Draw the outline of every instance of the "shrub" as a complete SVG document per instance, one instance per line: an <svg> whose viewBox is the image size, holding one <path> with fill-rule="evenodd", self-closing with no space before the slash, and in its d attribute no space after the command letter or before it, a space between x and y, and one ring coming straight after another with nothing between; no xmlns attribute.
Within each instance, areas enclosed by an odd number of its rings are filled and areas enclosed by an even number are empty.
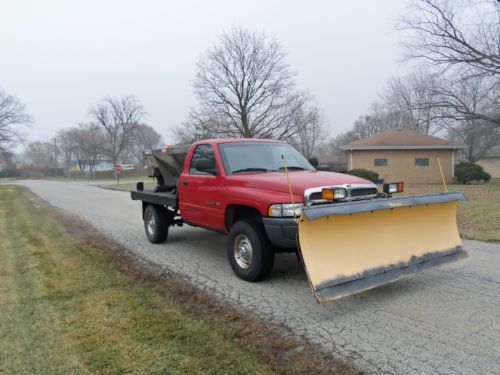
<svg viewBox="0 0 500 375"><path fill-rule="evenodd" d="M376 172L364 169L352 169L347 172L347 174L348 174L364 178L373 182L377 181L378 180L379 174Z"/></svg>
<svg viewBox="0 0 500 375"><path fill-rule="evenodd" d="M8 177L9 178L14 178L19 176L20 175L20 171L18 169L12 168L8 168L0 171L0 178Z"/></svg>
<svg viewBox="0 0 500 375"><path fill-rule="evenodd" d="M485 172L481 166L473 163L463 162L455 166L455 177L459 183L465 184L472 181L481 181L488 182L492 176L489 173Z"/></svg>

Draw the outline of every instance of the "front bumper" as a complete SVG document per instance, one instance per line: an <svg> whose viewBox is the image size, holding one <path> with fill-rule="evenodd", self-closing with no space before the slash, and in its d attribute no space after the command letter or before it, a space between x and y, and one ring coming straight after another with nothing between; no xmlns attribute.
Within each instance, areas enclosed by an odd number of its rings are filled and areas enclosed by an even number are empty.
<svg viewBox="0 0 500 375"><path fill-rule="evenodd" d="M293 250L297 248L297 244L296 240L297 236L297 225L293 218L284 218L264 217L263 222L265 229L267 235L272 245L280 248Z"/></svg>

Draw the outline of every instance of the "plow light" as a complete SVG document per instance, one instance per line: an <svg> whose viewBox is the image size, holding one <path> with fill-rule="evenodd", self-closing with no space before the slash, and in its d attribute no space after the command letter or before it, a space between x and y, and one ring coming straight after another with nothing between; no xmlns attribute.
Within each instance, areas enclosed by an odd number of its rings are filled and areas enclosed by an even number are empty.
<svg viewBox="0 0 500 375"><path fill-rule="evenodd" d="M322 190L322 199L327 200L333 200L342 199L346 198L347 194L346 190L342 188L327 188Z"/></svg>
<svg viewBox="0 0 500 375"><path fill-rule="evenodd" d="M389 194L396 193L400 193L404 191L404 183L402 182L399 182L395 183L388 183L383 185L383 192Z"/></svg>

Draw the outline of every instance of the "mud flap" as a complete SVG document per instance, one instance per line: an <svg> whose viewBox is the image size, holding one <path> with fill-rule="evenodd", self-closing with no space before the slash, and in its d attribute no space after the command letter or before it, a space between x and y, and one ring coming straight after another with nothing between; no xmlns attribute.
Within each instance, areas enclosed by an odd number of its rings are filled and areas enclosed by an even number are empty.
<svg viewBox="0 0 500 375"><path fill-rule="evenodd" d="M399 198L387 198L322 206L314 206L303 210L298 227L300 252L311 285L317 301L321 303L357 293L387 283L432 267L460 259L468 255L463 249L456 222L457 201L466 199L462 193L447 193Z"/></svg>

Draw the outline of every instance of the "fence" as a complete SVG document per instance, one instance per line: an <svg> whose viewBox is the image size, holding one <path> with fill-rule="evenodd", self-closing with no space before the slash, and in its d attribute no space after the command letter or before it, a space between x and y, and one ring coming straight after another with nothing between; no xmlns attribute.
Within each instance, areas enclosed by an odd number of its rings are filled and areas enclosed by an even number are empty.
<svg viewBox="0 0 500 375"><path fill-rule="evenodd" d="M115 171L97 171L93 172L85 171L78 171L76 172L69 172L69 177L79 179L94 179L98 180L101 179L112 179L116 178ZM124 170L120 173L120 178L146 177L147 177L147 169L143 168L136 168L138 169Z"/></svg>

